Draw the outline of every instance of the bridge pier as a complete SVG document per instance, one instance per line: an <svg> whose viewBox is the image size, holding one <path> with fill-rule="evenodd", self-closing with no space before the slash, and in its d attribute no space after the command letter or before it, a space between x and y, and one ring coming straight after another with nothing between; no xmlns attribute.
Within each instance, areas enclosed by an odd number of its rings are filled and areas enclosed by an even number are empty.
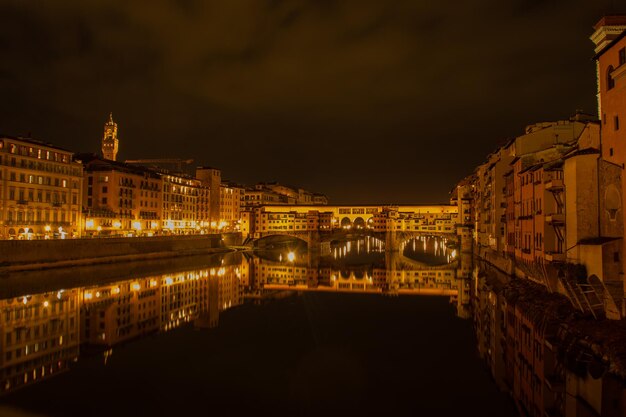
<svg viewBox="0 0 626 417"><path fill-rule="evenodd" d="M385 234L385 248L386 252L398 252L400 249L400 243L398 239L397 232L394 230L388 230Z"/></svg>

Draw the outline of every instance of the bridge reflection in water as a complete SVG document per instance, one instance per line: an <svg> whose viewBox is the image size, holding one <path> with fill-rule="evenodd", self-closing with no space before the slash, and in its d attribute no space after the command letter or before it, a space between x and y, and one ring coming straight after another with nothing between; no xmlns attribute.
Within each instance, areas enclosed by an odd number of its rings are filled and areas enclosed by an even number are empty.
<svg viewBox="0 0 626 417"><path fill-rule="evenodd" d="M0 390L5 394L67 371L72 363L78 361L80 351L102 354L105 362L112 353L113 347L143 336L168 331L184 325L193 325L200 328L214 328L219 324L219 314L248 300L259 302L303 291L370 293L393 295L425 295L449 297L460 317L467 317L469 298L466 271L458 260L438 266L430 266L397 252L382 252L377 242L369 239L342 243L333 248L336 256L323 257L300 251L291 257L280 251L263 252L258 256L236 254L213 259L207 264L187 270L135 274L122 280L116 279L117 266L101 267L96 271L88 271L94 284L71 288L62 284L75 281L76 269L51 273L51 284L41 288L40 280L35 281L26 276L10 276L0 295ZM113 274L107 274L107 269L112 269Z"/></svg>

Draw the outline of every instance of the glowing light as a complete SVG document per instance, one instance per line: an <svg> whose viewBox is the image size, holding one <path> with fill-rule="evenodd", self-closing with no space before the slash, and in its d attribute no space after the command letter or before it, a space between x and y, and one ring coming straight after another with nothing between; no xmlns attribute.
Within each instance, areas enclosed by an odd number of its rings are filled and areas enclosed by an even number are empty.
<svg viewBox="0 0 626 417"><path fill-rule="evenodd" d="M84 299L89 300L91 300L93 298L93 294L90 292L86 292L84 295Z"/></svg>
<svg viewBox="0 0 626 417"><path fill-rule="evenodd" d="M49 225L45 225L44 229L46 232L50 232L51 230L51 226Z"/></svg>
<svg viewBox="0 0 626 417"><path fill-rule="evenodd" d="M139 221L134 221L132 224L133 228L138 231L140 231L142 229L141 222Z"/></svg>
<svg viewBox="0 0 626 417"><path fill-rule="evenodd" d="M292 251L287 254L287 258L289 262L293 262L295 259L295 253Z"/></svg>
<svg viewBox="0 0 626 417"><path fill-rule="evenodd" d="M98 290L95 295L97 299L98 298L102 295L101 294Z"/></svg>
<svg viewBox="0 0 626 417"><path fill-rule="evenodd" d="M99 232L103 229L102 228L101 226L97 226L96 230Z"/></svg>
<svg viewBox="0 0 626 417"><path fill-rule="evenodd" d="M45 308L49 306L49 302L46 300L45 302L44 300L43 307Z"/></svg>
<svg viewBox="0 0 626 417"><path fill-rule="evenodd" d="M116 221L114 222L113 223L113 227L117 228L121 228L121 223L120 221Z"/></svg>
<svg viewBox="0 0 626 417"><path fill-rule="evenodd" d="M150 287L155 287L157 285L157 281L153 279L151 280L150 281Z"/></svg>
<svg viewBox="0 0 626 417"><path fill-rule="evenodd" d="M85 223L86 228L88 229L92 229L94 227L95 223L94 224L94 219L87 219Z"/></svg>
<svg viewBox="0 0 626 417"><path fill-rule="evenodd" d="M132 290L136 291L140 290L141 287L139 283L133 283L131 286Z"/></svg>
<svg viewBox="0 0 626 417"><path fill-rule="evenodd" d="M116 287L112 289L112 293L115 294L119 294L121 291L120 287Z"/></svg>
<svg viewBox="0 0 626 417"><path fill-rule="evenodd" d="M165 280L166 285L171 285L173 283L173 279L170 277L166 277Z"/></svg>

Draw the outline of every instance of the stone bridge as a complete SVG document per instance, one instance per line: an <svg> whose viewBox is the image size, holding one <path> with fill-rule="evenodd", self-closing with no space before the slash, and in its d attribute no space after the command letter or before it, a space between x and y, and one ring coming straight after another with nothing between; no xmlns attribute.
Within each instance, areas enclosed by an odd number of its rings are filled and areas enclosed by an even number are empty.
<svg viewBox="0 0 626 417"><path fill-rule="evenodd" d="M352 234L375 236L386 242L386 249L390 251L398 251L405 242L418 236L438 236L456 239L457 235L456 228L458 216L458 207L453 205L403 206L369 205L363 206L335 206L317 205L313 206L295 205L278 205L274 206L261 206L242 214L242 234L250 240L257 240L272 236L286 235L300 239L312 246L335 239L347 238Z"/></svg>

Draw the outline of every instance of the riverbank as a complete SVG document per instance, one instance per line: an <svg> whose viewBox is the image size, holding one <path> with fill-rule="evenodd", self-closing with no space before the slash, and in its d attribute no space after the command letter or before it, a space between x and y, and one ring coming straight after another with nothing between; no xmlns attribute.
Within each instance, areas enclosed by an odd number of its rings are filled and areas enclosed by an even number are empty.
<svg viewBox="0 0 626 417"><path fill-rule="evenodd" d="M550 393L550 401L536 403L539 408L553 404L552 392L566 392L573 397L580 398L579 402L592 405L597 415L605 415L600 400L604 396L615 395L617 387L623 387L626 380L626 320L613 320L602 317L595 317L575 307L564 294L549 291L547 287L531 279L507 272L484 257L476 255L480 266L478 275L474 275L476 292L473 296L476 301L474 307L481 309L475 316L475 324L479 330L494 329L494 333L485 339L483 351L489 351L489 362L492 373L501 388L509 392L521 408L529 407L528 398L519 394L529 387L523 377L529 370L539 378L538 386L550 388L543 393ZM496 300L491 305L487 300Z"/></svg>
<svg viewBox="0 0 626 417"><path fill-rule="evenodd" d="M227 245L237 241L235 236L212 235L170 236L127 238L85 239L14 241L0 241L0 273L103 264L157 259L182 256L222 253L230 251Z"/></svg>

